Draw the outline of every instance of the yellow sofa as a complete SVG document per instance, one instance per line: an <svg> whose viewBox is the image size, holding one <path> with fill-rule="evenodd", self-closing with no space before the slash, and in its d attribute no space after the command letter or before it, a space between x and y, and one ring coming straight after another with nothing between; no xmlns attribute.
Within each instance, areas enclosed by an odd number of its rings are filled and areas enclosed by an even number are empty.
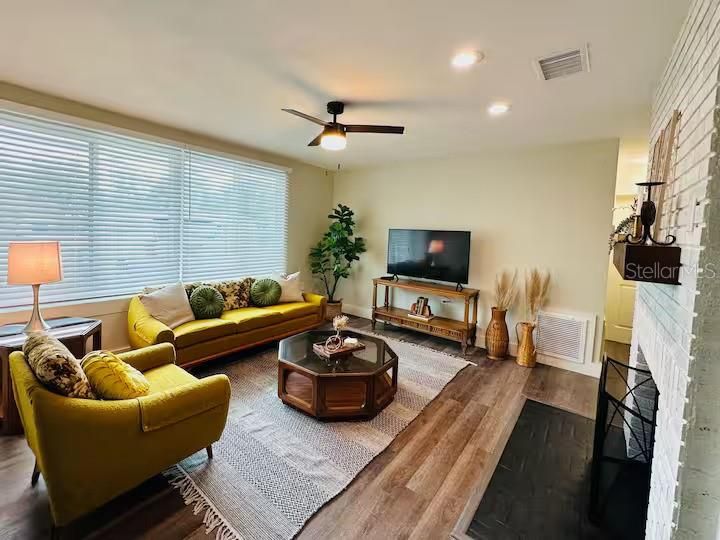
<svg viewBox="0 0 720 540"><path fill-rule="evenodd" d="M22 352L13 352L9 358L15 397L28 443L36 458L36 468L32 480L34 485L40 473L44 478L49 496L51 512L55 525L60 527L85 514L203 448L212 456L211 444L219 439L225 426L230 398L230 383L224 374L198 379L174 364L175 352L171 344L159 345L121 354L120 358L144 373L150 384L149 395L134 399L107 401L70 398L56 394L46 389L36 378L28 365Z"/></svg>
<svg viewBox="0 0 720 540"><path fill-rule="evenodd" d="M326 297L310 293L304 293L304 302L284 303L266 307L250 307L222 312L220 319L208 319L191 321L172 329L151 316L137 296L131 299L128 312L128 331L130 344L137 349L164 342L174 344L176 351L178 364L184 367L192 366L226 354L285 337L317 327L324 322Z"/></svg>

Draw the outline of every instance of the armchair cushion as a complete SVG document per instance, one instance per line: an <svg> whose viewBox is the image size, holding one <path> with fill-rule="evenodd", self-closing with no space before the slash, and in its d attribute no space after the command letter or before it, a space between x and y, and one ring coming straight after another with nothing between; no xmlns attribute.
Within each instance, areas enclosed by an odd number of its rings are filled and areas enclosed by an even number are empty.
<svg viewBox="0 0 720 540"><path fill-rule="evenodd" d="M98 396L104 399L130 399L139 397L147 394L150 387L149 383L142 373L130 365L124 362L112 352L100 351L95 351L87 354L81 361L82 368L89 380L93 390Z"/></svg>
<svg viewBox="0 0 720 540"><path fill-rule="evenodd" d="M54 392L64 396L88 399L96 399L87 377L83 371L79 362L59 340L43 332L37 332L29 335L23 347L23 351L30 367L37 379L45 386Z"/></svg>

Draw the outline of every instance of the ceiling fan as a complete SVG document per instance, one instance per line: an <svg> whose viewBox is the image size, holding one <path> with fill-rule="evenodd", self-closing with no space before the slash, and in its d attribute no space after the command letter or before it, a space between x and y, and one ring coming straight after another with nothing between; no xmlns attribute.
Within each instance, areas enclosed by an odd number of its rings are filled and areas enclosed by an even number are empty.
<svg viewBox="0 0 720 540"><path fill-rule="evenodd" d="M333 116L332 121L328 122L293 109L281 109L284 111L310 121L316 124L323 126L322 132L307 145L310 146L320 146L325 149L332 150L341 150L345 148L347 143L346 138L346 133L371 133L404 134L404 127L400 126L372 125L344 124L337 122L337 116L344 113L345 103L337 101L332 101L327 103L327 112Z"/></svg>

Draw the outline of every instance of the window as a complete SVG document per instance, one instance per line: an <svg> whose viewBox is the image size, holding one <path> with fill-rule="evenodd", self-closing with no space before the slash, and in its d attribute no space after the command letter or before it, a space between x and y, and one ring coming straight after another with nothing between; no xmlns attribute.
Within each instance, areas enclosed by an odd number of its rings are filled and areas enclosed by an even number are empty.
<svg viewBox="0 0 720 540"><path fill-rule="evenodd" d="M182 281L226 279L285 271L287 230L287 171L267 165L223 157L176 145L82 128L8 111L0 111L0 196L3 202L0 226L0 307L31 305L30 287L7 287L7 246L12 240L60 240L62 245L64 281L43 286L42 302L85 300L136 293L146 286Z"/></svg>

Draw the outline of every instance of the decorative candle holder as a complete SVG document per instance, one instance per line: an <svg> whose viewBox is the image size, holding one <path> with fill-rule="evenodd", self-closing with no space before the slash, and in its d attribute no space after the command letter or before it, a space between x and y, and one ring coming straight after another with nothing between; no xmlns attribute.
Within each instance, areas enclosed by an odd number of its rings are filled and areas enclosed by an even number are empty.
<svg viewBox="0 0 720 540"><path fill-rule="evenodd" d="M658 182L649 181L635 184L642 187L647 187L647 199L643 202L641 207L640 218L642 225L642 235L637 237L634 233L629 235L626 240L627 244L637 245L641 244L646 245L650 245L669 246L675 243L676 239L675 235L667 235L663 242L657 240L652 236L651 228L655 221L657 212L655 203L651 200L651 191L653 187L663 185L665 182Z"/></svg>

